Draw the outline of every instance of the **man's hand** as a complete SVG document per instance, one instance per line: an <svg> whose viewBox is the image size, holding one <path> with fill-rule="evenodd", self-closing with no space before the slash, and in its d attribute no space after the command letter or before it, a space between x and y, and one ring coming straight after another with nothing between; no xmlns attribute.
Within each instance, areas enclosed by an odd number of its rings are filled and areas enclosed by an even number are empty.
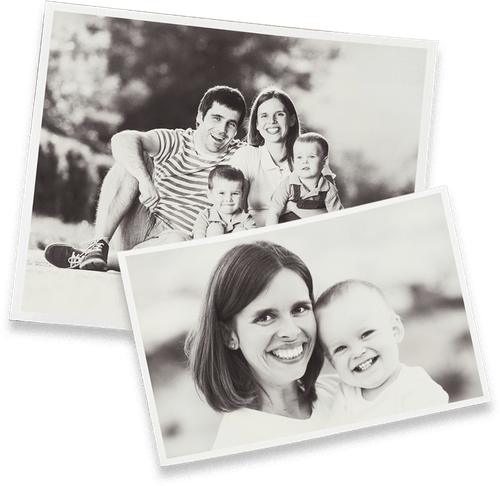
<svg viewBox="0 0 500 486"><path fill-rule="evenodd" d="M139 180L139 191L140 193L139 200L149 211L153 210L159 201L160 198L158 192L151 179L146 178Z"/></svg>

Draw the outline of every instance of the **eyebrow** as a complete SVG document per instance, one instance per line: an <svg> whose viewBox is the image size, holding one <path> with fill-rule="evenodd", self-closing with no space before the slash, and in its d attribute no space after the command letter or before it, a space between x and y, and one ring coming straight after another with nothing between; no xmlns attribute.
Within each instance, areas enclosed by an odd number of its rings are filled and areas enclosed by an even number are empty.
<svg viewBox="0 0 500 486"><path fill-rule="evenodd" d="M251 318L255 318L260 316L263 315L271 313L275 313L277 312L277 308L269 307L257 310L251 314ZM312 306L312 301L310 300L302 300L295 302L291 307L291 309L302 306L309 305L307 306Z"/></svg>

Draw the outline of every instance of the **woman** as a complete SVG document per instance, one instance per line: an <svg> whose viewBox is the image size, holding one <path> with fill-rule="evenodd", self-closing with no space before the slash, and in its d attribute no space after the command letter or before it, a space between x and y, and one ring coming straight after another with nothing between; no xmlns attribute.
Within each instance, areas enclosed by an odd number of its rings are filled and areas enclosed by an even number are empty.
<svg viewBox="0 0 500 486"><path fill-rule="evenodd" d="M229 447L302 433L321 428L328 415L337 381L331 376L316 382L323 364L323 354L316 340L316 323L313 312L313 285L310 273L303 261L287 249L270 242L237 245L223 256L212 273L206 293L198 327L192 330L186 341L186 351L195 383L213 409L224 414L213 449Z"/></svg>
<svg viewBox="0 0 500 486"><path fill-rule="evenodd" d="M290 97L283 91L274 87L268 87L260 92L254 100L251 108L247 141L249 145L238 150L231 159L231 164L240 169L243 173L248 184L247 193L247 199L248 211L254 218L258 227L264 226L271 197L275 189L284 177L290 175L292 168L292 151L293 145L300 132L300 123L296 109Z"/></svg>
<svg viewBox="0 0 500 486"><path fill-rule="evenodd" d="M272 86L262 90L255 98L251 107L247 140L248 145L238 149L232 158L230 164L242 170L246 181L246 199L248 212L252 215L256 222L257 227L265 226L270 200L276 188L283 179L289 176L293 168L293 146L295 141L301 133L300 121L294 104L288 94L277 88ZM326 165L323 171L325 176L333 177L331 170Z"/></svg>

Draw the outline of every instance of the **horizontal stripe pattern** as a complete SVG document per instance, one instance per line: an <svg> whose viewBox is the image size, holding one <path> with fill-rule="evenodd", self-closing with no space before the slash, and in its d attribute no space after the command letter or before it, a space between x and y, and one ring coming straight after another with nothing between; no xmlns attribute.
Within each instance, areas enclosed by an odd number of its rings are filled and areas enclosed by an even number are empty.
<svg viewBox="0 0 500 486"><path fill-rule="evenodd" d="M194 142L194 130L190 129L185 130L181 129L172 130L168 129L156 129L160 144L159 152L153 159L155 168L154 173L154 182L160 196L160 201L154 209L155 215L161 220L166 221L176 228L190 234L198 213L211 205L207 195L208 174L216 166L224 162L228 163L237 148L241 147L241 142L235 140L231 142L227 152L211 158L204 158L196 152Z"/></svg>

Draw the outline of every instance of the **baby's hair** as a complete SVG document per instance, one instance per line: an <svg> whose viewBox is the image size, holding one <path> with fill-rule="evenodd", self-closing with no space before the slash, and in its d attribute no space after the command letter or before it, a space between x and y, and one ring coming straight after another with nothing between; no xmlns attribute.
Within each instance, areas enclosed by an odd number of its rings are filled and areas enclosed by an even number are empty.
<svg viewBox="0 0 500 486"><path fill-rule="evenodd" d="M325 137L318 133L312 132L308 132L301 135L296 139L295 143L301 142L304 143L317 143L320 147L323 153L323 157L327 157L329 153L329 145Z"/></svg>
<svg viewBox="0 0 500 486"><path fill-rule="evenodd" d="M381 289L376 285L370 282L360 279L346 279L348 280L341 281L333 285L327 289L320 295L315 304L315 311L325 307L348 292L352 288L358 286L364 287L378 294L383 301L392 312L392 309Z"/></svg>
<svg viewBox="0 0 500 486"><path fill-rule="evenodd" d="M211 190L213 187L213 179L216 177L229 181L239 182L242 190L244 183L244 175L241 170L226 164L218 165L218 166L211 170L208 177L208 188Z"/></svg>

